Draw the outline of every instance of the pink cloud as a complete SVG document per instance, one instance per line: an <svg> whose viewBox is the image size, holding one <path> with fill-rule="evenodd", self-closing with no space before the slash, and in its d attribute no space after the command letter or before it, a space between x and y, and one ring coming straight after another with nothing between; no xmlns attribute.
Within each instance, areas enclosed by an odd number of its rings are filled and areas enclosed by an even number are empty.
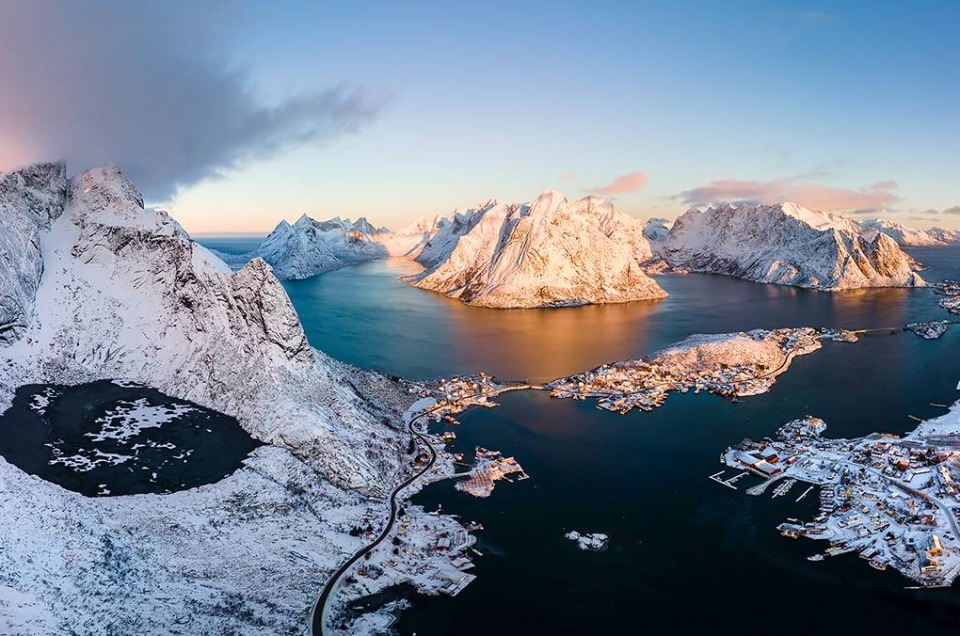
<svg viewBox="0 0 960 636"><path fill-rule="evenodd" d="M570 171L563 173L560 177L560 179L565 182L573 182L577 180L577 175L574 171Z"/></svg>
<svg viewBox="0 0 960 636"><path fill-rule="evenodd" d="M900 199L893 191L899 186L895 181L887 180L859 189L838 188L814 182L805 182L792 178L779 178L767 182L729 179L716 181L681 193L676 197L692 205L703 205L720 202L746 201L769 204L792 201L811 209L826 211L876 209L888 206Z"/></svg>
<svg viewBox="0 0 960 636"><path fill-rule="evenodd" d="M641 190L647 185L648 179L647 175L643 172L633 172L615 177L609 184L588 190L592 193L601 196L606 196L634 192Z"/></svg>

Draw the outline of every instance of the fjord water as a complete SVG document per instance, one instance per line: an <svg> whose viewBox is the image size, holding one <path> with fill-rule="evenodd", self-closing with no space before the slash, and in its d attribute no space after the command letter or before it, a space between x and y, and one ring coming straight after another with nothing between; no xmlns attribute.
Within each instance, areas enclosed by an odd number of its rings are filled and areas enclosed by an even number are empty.
<svg viewBox="0 0 960 636"><path fill-rule="evenodd" d="M812 563L804 558L828 547L822 542L782 539L774 527L789 516L807 520L816 513L817 491L796 502L806 487L800 483L782 499L744 495L753 478L742 479L736 492L706 478L719 470L720 451L743 438L769 436L786 421L809 413L826 419L830 436L859 436L876 430L901 433L916 425L907 416L934 417L958 397L960 327L954 327L940 340L926 341L909 332L879 333L853 344L828 342L822 351L797 359L769 393L733 402L709 395L671 395L660 410L623 416L596 410L592 402L557 401L538 391L503 395L498 409L475 409L462 416L454 449L468 453L478 444L515 456L533 479L512 484L500 482L490 499L474 499L444 481L425 488L413 502L482 523L475 581L455 599L415 597L395 627L402 633L457 634L731 633L760 628L786 634L909 630L952 634L960 623L960 598L956 590L905 591L909 581L893 571L876 572L852 554ZM917 320L948 319L931 290L871 290L831 294L751 283L717 276L664 276L657 279L672 296L661 302L570 309L501 311L472 308L397 282L396 277L417 268L405 262L381 261L286 285L313 345L344 361L414 378L484 370L505 378L549 379L610 361L646 355L691 334L789 326L893 327ZM917 258L931 266L926 279L960 278L960 249L915 250ZM562 536L569 529L610 534L610 548L605 553L583 552Z"/></svg>

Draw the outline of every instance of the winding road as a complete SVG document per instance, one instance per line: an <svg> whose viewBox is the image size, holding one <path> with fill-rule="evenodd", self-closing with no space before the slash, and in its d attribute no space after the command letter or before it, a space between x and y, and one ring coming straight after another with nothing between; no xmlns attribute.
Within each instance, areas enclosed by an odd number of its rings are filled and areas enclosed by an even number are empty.
<svg viewBox="0 0 960 636"><path fill-rule="evenodd" d="M358 551L337 570L328 580L316 602L311 615L311 633L315 636L324 636L329 633L327 629L328 621L328 604L330 596L344 574L360 559L366 554L372 551L390 535L397 517L397 495L405 488L421 477L432 468L437 458L436 452L425 436L415 430L416 422L443 407L436 405L424 411L410 420L408 427L410 433L422 442L429 452L430 458L427 465L397 486L392 490L389 497L390 509L390 515L387 524L374 541ZM473 398L484 394L477 394L468 398Z"/></svg>

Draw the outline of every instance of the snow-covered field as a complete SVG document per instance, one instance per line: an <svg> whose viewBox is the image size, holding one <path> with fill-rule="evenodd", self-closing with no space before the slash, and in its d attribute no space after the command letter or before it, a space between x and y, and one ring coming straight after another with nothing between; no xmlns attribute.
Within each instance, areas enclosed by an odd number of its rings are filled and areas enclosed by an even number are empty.
<svg viewBox="0 0 960 636"><path fill-rule="evenodd" d="M59 633L110 634L124 633L221 634L306 633L309 613L324 579L361 543L347 532L358 520L383 518L381 507L364 497L333 486L288 451L270 446L258 448L239 471L218 483L172 494L87 498L31 476L0 459L0 634L51 634Z"/></svg>

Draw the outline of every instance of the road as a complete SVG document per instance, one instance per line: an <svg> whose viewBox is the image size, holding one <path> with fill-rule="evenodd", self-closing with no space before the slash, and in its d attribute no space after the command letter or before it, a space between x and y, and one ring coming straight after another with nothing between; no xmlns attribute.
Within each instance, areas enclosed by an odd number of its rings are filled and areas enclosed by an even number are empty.
<svg viewBox="0 0 960 636"><path fill-rule="evenodd" d="M441 406L435 406L412 418L408 425L409 432L422 442L429 452L430 458L426 466L394 488L389 495L390 514L387 524L374 541L358 551L335 572L326 583L314 607L311 617L311 633L315 636L323 636L327 635L328 613L328 602L332 592L346 571L365 555L374 549L388 537L396 520L397 510L397 494L418 479L433 467L437 457L436 452L425 436L415 430L415 425L417 421L439 409Z"/></svg>
<svg viewBox="0 0 960 636"><path fill-rule="evenodd" d="M425 436L416 431L415 424L444 406L436 405L412 418L408 425L409 432L425 445L431 456L426 466L394 488L389 495L390 514L387 524L374 541L358 551L335 572L326 583L312 611L310 622L312 636L323 636L327 634L329 598L342 577L358 560L374 549L390 535L397 517L397 496L401 491L428 472L436 462L437 454ZM493 395L509 391L531 388L536 388L529 385L504 387ZM468 400L491 393L479 393L462 399Z"/></svg>

